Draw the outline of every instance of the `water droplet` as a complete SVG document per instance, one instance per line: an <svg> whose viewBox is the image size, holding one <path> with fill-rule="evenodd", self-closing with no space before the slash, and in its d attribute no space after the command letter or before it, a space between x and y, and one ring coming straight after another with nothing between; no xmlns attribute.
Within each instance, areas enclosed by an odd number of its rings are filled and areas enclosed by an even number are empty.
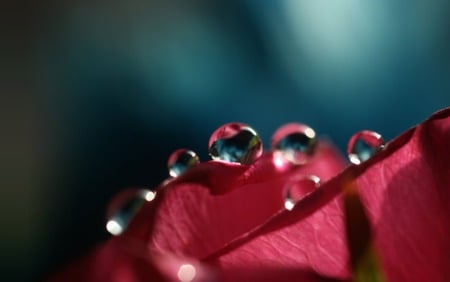
<svg viewBox="0 0 450 282"><path fill-rule="evenodd" d="M359 164L369 159L378 152L384 148L384 141L381 135L373 131L364 130L355 134L350 138L347 149L348 156L350 161L354 164Z"/></svg>
<svg viewBox="0 0 450 282"><path fill-rule="evenodd" d="M283 126L278 129L274 134L272 138L272 149L277 152L281 152L283 157L289 161L295 164L300 164L305 163L310 156L312 156L315 151L317 143L316 133L312 128L306 125L297 123L291 123Z"/></svg>
<svg viewBox="0 0 450 282"><path fill-rule="evenodd" d="M297 202L304 198L308 194L316 189L320 184L320 178L314 175L310 175L308 176L301 176L300 178L294 179L288 182L285 189L285 200L284 205L287 210L292 210Z"/></svg>
<svg viewBox="0 0 450 282"><path fill-rule="evenodd" d="M190 168L195 166L201 162L195 152L192 151L187 149L180 149L175 151L169 156L168 163L167 163L169 171L170 176L175 177L179 176L180 175Z"/></svg>
<svg viewBox="0 0 450 282"><path fill-rule="evenodd" d="M178 274L177 272L178 277L181 282L189 282L191 281L195 278L196 274L196 268L191 264L183 264L179 267Z"/></svg>
<svg viewBox="0 0 450 282"><path fill-rule="evenodd" d="M218 128L211 136L209 142L209 153L212 159L248 165L252 163L262 155L263 151L263 147L261 139L257 133L252 128L245 124L239 123L228 123Z"/></svg>
<svg viewBox="0 0 450 282"><path fill-rule="evenodd" d="M143 189L129 189L120 193L114 197L109 206L107 214L107 220L106 227L107 231L113 235L120 235L127 227L129 223L139 210L146 201L149 202L153 200L156 196L156 192L151 190Z"/></svg>

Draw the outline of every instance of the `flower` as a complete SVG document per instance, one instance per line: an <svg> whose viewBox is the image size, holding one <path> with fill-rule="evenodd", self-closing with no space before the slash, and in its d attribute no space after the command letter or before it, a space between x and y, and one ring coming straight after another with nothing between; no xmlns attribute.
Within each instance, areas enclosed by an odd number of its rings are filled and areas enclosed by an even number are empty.
<svg viewBox="0 0 450 282"><path fill-rule="evenodd" d="M144 204L123 234L112 238L84 258L52 277L52 281L345 281L354 278L365 253L377 261L373 270L389 281L450 281L450 124L450 107L436 113L423 123L407 131L387 144L386 148L362 164L346 166L342 158L326 140L319 142L316 152L306 164L298 165L277 162L277 152L268 152L251 165L243 165L213 161L199 164L160 187L154 200ZM320 176L321 185L298 201L291 211L283 208L286 184L303 174Z"/></svg>

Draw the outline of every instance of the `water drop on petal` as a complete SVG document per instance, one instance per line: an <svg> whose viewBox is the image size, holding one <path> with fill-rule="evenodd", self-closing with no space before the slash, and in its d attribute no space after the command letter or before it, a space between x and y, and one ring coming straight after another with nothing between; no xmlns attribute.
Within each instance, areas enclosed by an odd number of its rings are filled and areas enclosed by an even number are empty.
<svg viewBox="0 0 450 282"><path fill-rule="evenodd" d="M307 160L315 151L317 143L316 133L312 128L306 125L298 123L289 123L279 128L274 134L272 138L272 149L277 152L281 152L284 158L291 162L295 164L304 164Z"/></svg>
<svg viewBox="0 0 450 282"><path fill-rule="evenodd" d="M285 195L284 199L285 199L284 205L287 210L292 210L297 202L316 189L320 184L320 178L314 175L310 175L308 176L302 176L299 178L294 179L288 182L285 189Z"/></svg>
<svg viewBox="0 0 450 282"><path fill-rule="evenodd" d="M369 159L378 152L382 150L385 144L383 139L381 135L373 131L364 130L355 134L350 138L347 149L348 156L350 161L354 164L359 164Z"/></svg>
<svg viewBox="0 0 450 282"><path fill-rule="evenodd" d="M257 133L252 128L245 124L239 123L229 123L220 127L215 131L214 131L209 140L209 153L212 159L241 164L248 165L252 163L262 155L263 151L263 147L261 139Z"/></svg>
<svg viewBox="0 0 450 282"><path fill-rule="evenodd" d="M180 175L190 168L195 166L201 162L195 152L192 151L187 149L180 149L175 151L170 155L170 156L167 164L170 176L175 177L179 176Z"/></svg>
<svg viewBox="0 0 450 282"><path fill-rule="evenodd" d="M107 231L113 235L119 235L125 231L128 225L135 215L146 201L149 202L153 200L156 196L156 192L146 189L130 189L122 192L115 196L111 202L107 212L107 220L106 227Z"/></svg>

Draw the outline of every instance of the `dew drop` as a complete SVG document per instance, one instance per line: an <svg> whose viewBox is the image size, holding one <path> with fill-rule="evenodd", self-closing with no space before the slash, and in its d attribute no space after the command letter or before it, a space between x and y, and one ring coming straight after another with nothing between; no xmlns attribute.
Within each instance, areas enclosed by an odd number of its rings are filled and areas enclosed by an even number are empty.
<svg viewBox="0 0 450 282"><path fill-rule="evenodd" d="M220 127L214 131L209 140L209 153L212 159L241 164L248 165L252 163L262 155L263 151L263 147L261 139L257 133L252 128L245 124L239 123L229 123Z"/></svg>
<svg viewBox="0 0 450 282"><path fill-rule="evenodd" d="M130 189L122 192L115 196L111 202L108 209L107 214L106 230L113 235L119 235L125 231L128 225L133 218L145 202L149 202L153 200L156 196L156 192L146 189Z"/></svg>
<svg viewBox="0 0 450 282"><path fill-rule="evenodd" d="M284 205L286 209L290 211L295 207L296 203L306 196L308 194L316 189L320 184L320 178L314 175L307 176L303 176L299 178L289 181L285 189Z"/></svg>
<svg viewBox="0 0 450 282"><path fill-rule="evenodd" d="M385 144L383 139L381 135L373 131L363 130L353 135L350 139L348 144L347 151L349 159L352 163L357 165L369 159L384 148Z"/></svg>
<svg viewBox="0 0 450 282"><path fill-rule="evenodd" d="M170 176L175 177L179 176L180 175L190 168L195 166L201 162L195 152L192 151L187 149L180 149L175 151L170 155L170 156L167 164Z"/></svg>
<svg viewBox="0 0 450 282"><path fill-rule="evenodd" d="M305 163L310 156L312 156L315 151L317 143L316 133L312 128L306 125L297 123L290 123L281 127L273 134L272 139L272 149L277 152L281 152L283 157L289 161L295 164L301 164Z"/></svg>

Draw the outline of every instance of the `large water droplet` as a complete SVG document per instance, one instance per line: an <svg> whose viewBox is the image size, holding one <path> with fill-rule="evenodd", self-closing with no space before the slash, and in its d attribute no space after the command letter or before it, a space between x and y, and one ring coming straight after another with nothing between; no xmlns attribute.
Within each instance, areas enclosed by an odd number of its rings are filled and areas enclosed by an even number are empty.
<svg viewBox="0 0 450 282"><path fill-rule="evenodd" d="M274 134L272 138L272 149L279 153L281 152L283 157L289 161L295 164L301 164L306 162L307 160L315 151L317 143L316 133L312 128L306 125L297 123L291 123L283 126L278 129Z"/></svg>
<svg viewBox="0 0 450 282"><path fill-rule="evenodd" d="M301 176L300 178L294 179L288 182L285 189L285 200L284 205L287 210L292 210L297 202L316 189L320 184L320 178L314 175L310 175L308 176Z"/></svg>
<svg viewBox="0 0 450 282"><path fill-rule="evenodd" d="M384 141L381 135L373 131L364 130L355 134L350 138L347 149L348 156L350 161L354 164L359 164L369 159L378 152L384 148Z"/></svg>
<svg viewBox="0 0 450 282"><path fill-rule="evenodd" d="M209 153L212 159L248 165L252 163L263 154L263 147L261 139L257 133L252 128L245 124L239 123L229 123L220 127L215 131L214 131L209 140Z"/></svg>
<svg viewBox="0 0 450 282"><path fill-rule="evenodd" d="M153 200L156 196L156 192L145 189L130 189L122 192L113 198L107 212L107 220L106 227L107 231L113 235L120 235L125 230L132 219L146 201L149 202Z"/></svg>
<svg viewBox="0 0 450 282"><path fill-rule="evenodd" d="M192 151L187 149L180 149L175 151L169 156L168 163L167 163L169 171L170 176L175 177L179 176L180 175L190 168L195 166L201 162L195 152Z"/></svg>

